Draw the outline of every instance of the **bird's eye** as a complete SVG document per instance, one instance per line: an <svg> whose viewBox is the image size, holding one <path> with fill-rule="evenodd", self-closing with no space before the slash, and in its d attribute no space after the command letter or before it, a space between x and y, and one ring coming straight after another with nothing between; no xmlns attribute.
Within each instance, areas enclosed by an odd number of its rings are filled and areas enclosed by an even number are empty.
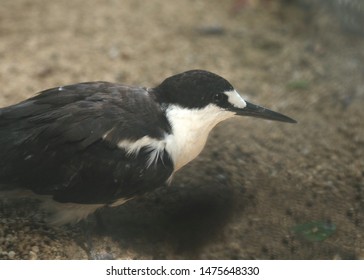
<svg viewBox="0 0 364 280"><path fill-rule="evenodd" d="M215 95L214 93L213 100L216 104L217 103L221 102L223 99L224 98L223 93L216 93Z"/></svg>

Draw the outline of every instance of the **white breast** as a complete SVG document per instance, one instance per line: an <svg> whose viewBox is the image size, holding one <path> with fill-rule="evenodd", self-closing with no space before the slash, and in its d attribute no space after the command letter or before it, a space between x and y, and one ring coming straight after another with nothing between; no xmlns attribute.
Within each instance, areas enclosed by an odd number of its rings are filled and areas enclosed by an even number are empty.
<svg viewBox="0 0 364 280"><path fill-rule="evenodd" d="M215 125L224 120L235 115L233 113L222 109L216 106L211 104L202 109L190 109L184 108L174 105L169 106L166 112L167 117L172 126L172 134L168 135L166 139L166 150L171 157L174 163L174 171L176 171L192 160L201 152L205 145L209 134Z"/></svg>

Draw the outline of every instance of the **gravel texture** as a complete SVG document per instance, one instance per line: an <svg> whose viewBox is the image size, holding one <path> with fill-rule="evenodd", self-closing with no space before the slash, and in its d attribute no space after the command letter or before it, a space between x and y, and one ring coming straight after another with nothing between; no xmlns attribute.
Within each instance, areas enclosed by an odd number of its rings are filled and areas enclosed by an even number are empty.
<svg viewBox="0 0 364 280"><path fill-rule="evenodd" d="M241 7L232 1L202 0L166 1L110 0L48 1L44 0L3 0L0 9L0 106L10 105L47 88L84 81L103 80L148 86L156 85L167 76L190 69L206 69L224 76L250 101L284 113L298 120L297 126L246 118L236 118L220 124L212 133L203 154L176 175L171 187L161 189L114 209L104 209L83 224L52 228L44 222L45 214L36 200L23 198L15 200L0 195L0 259L331 259L364 259L364 43L361 34L348 33L338 22L337 14L294 1L254 1ZM310 229L313 239L304 232L295 229L314 222L323 226L328 235L320 240L315 239L320 227Z"/></svg>

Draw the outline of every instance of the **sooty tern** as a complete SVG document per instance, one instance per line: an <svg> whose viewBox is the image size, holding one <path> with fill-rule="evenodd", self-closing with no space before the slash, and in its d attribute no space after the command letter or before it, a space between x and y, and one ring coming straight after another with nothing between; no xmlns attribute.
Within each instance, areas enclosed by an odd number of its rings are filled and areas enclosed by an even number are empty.
<svg viewBox="0 0 364 280"><path fill-rule="evenodd" d="M52 201L53 210L58 210L52 222L60 224L79 221L102 206L117 206L136 196L152 190L170 180L174 173L193 159L202 151L209 133L216 124L236 115L249 116L290 123L296 122L291 118L245 101L227 80L213 73L202 70L191 70L168 78L155 88L145 88L105 82L88 82L48 89L31 98L14 105L0 109L0 184L21 187Z"/></svg>

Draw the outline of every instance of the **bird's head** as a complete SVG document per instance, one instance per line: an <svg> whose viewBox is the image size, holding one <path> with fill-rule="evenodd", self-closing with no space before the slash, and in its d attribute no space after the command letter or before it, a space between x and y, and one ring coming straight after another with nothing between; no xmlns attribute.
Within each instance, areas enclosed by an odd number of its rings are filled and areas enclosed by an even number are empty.
<svg viewBox="0 0 364 280"><path fill-rule="evenodd" d="M227 113L231 116L235 115L244 116L248 116L283 122L296 123L296 121L284 115L254 104L244 100L229 82L223 78L213 73L202 70L191 70L170 77L166 79L158 86L154 90L157 101L162 104L173 105L183 108L202 110L206 108L212 108L217 112L222 112ZM228 118L224 116L222 118Z"/></svg>

